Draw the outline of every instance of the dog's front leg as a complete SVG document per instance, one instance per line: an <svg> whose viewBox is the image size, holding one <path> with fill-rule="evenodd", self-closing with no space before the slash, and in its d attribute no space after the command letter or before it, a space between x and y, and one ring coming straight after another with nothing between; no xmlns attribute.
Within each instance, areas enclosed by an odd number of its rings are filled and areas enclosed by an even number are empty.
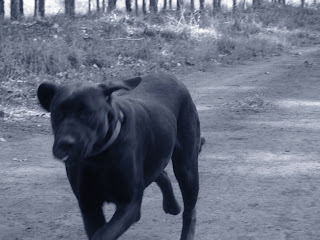
<svg viewBox="0 0 320 240"><path fill-rule="evenodd" d="M83 219L86 232L89 238L90 239L98 229L100 229L106 223L101 206L97 208L85 211L81 211Z"/></svg>
<svg viewBox="0 0 320 240"><path fill-rule="evenodd" d="M140 218L141 212L140 213L142 198L142 193L139 199L132 200L129 204L118 206L113 216L110 221L103 226L93 235L92 240L114 240L116 239L124 233L133 223L137 222Z"/></svg>

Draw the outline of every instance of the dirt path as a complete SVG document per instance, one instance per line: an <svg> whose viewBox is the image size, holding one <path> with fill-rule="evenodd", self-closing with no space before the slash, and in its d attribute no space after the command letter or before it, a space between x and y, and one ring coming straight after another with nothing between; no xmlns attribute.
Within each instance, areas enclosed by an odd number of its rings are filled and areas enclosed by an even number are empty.
<svg viewBox="0 0 320 240"><path fill-rule="evenodd" d="M313 47L297 50L285 55L229 67L216 66L211 73L196 73L180 77L191 91L198 108L202 125L202 131L207 141L199 160L201 188L198 205L197 240L254 240L288 239L311 240L320 240L320 151L318 147L320 128L320 95L320 48ZM25 239L86 239L77 205L66 178L64 168L59 162L53 160L51 153L52 140L47 118L34 119L29 123L16 122L11 124L0 122L4 127L0 137L0 160L1 164L0 177L0 240ZM162 201L160 190L154 184L146 190L143 203L141 220L120 238L124 240L135 239L143 240L152 239L179 239L181 224L181 214L177 217L165 215L161 207ZM181 200L170 166L169 173L174 183L175 191ZM109 217L114 209L110 206L105 209Z"/></svg>

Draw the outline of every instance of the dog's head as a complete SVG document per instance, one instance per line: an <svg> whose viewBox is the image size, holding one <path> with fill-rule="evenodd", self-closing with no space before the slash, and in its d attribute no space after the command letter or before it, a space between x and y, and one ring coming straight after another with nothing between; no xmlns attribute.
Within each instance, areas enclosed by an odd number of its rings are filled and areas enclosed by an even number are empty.
<svg viewBox="0 0 320 240"><path fill-rule="evenodd" d="M94 144L102 145L105 140L109 127L118 115L112 103L112 99L111 95L114 91L122 89L130 90L138 86L142 79L139 77L122 81L112 82L108 84L101 84L97 86L92 86L81 84L74 85L60 86L50 83L44 83L39 86L37 94L40 103L43 108L51 113L51 122L54 135L53 155L60 160L71 163L75 161L83 159L91 154Z"/></svg>

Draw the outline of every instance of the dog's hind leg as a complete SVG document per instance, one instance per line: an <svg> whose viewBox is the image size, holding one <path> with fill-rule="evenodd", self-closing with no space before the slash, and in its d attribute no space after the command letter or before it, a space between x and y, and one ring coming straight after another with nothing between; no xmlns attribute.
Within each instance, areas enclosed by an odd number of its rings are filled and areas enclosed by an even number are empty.
<svg viewBox="0 0 320 240"><path fill-rule="evenodd" d="M172 187L171 182L166 172L164 170L160 175L155 181L160 188L162 192L163 196L163 208L165 212L174 215L176 215L180 213L181 209L174 195L174 193Z"/></svg>
<svg viewBox="0 0 320 240"><path fill-rule="evenodd" d="M200 126L198 116L195 108L192 102L185 104L182 111L180 112L178 121L177 142L172 157L173 169L181 190L184 204L183 219L183 224L181 236L181 240L193 240L194 238L196 221L196 204L198 196L199 188L198 158L198 157L201 140L200 137Z"/></svg>
<svg viewBox="0 0 320 240"><path fill-rule="evenodd" d="M181 236L181 240L192 240L194 239L196 220L196 205L199 189L199 178L198 174L197 153L191 153L186 149L176 149L172 158L174 171L176 177L180 187L183 199L184 204L183 219L183 226Z"/></svg>

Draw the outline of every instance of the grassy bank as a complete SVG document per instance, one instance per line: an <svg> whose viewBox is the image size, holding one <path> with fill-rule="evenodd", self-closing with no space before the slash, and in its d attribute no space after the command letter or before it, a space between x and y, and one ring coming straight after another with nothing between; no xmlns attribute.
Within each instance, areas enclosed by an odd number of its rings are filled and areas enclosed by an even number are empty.
<svg viewBox="0 0 320 240"><path fill-rule="evenodd" d="M78 80L83 81L103 81L107 79L120 78L157 71L183 72L202 71L211 71L216 64L230 64L271 55L277 55L293 46L319 44L320 23L320 11L316 9L304 9L287 6L283 7L268 5L258 10L248 9L234 13L226 12L212 16L209 12L203 16L187 14L184 18L177 18L174 13L162 13L156 16L138 17L131 17L120 13L102 16L80 17L72 20L59 16L41 21L28 20L19 23L7 21L0 24L0 89L1 103L20 101L20 97L14 97L17 90L21 98L35 98L35 89L38 83L43 80L58 81ZM19 92L24 87L28 89L22 96Z"/></svg>

